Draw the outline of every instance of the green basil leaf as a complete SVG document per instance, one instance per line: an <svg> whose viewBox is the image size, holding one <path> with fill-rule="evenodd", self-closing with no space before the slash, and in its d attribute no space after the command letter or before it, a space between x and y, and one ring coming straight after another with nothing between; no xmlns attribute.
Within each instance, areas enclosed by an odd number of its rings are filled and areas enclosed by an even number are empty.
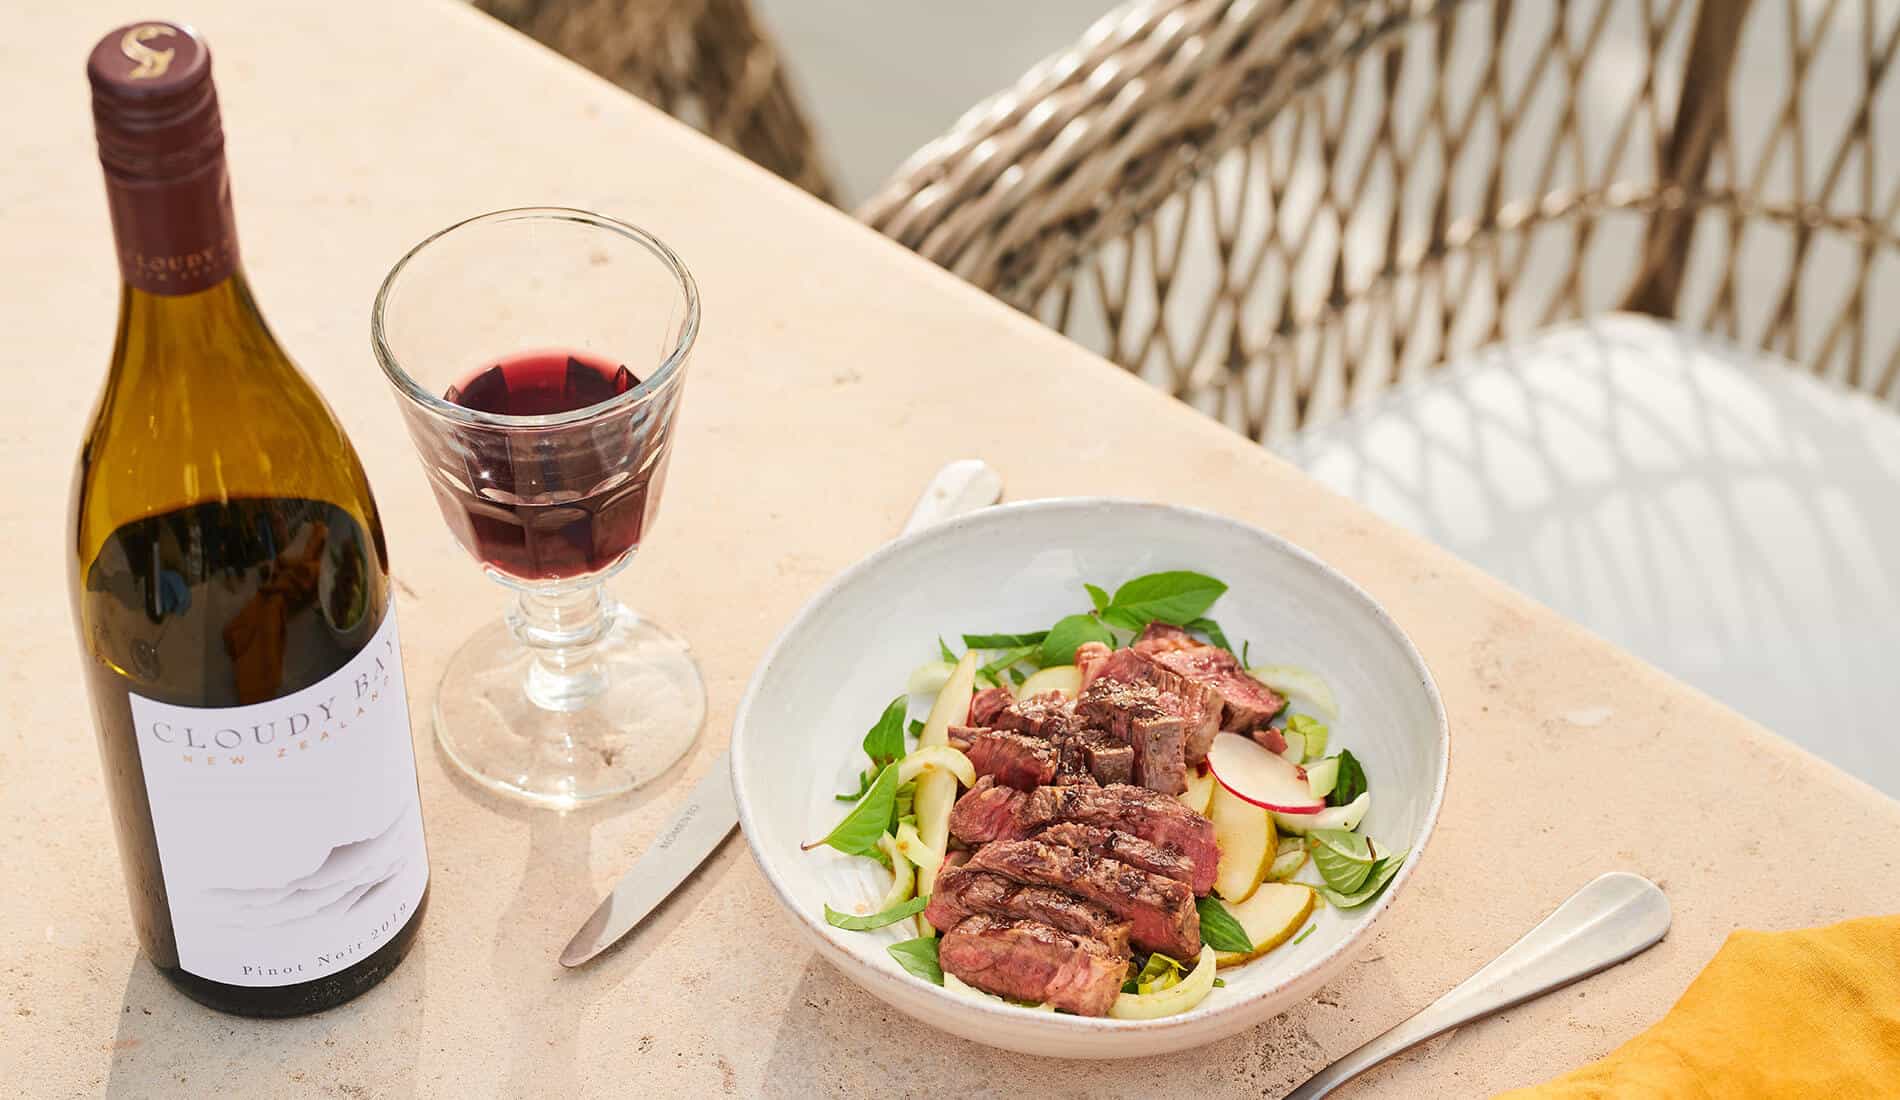
<svg viewBox="0 0 1900 1100"><path fill-rule="evenodd" d="M859 775L859 789L854 793L839 794L834 796L837 801L846 802L856 802L861 799L871 786L872 780L872 770L868 769Z"/></svg>
<svg viewBox="0 0 1900 1100"><path fill-rule="evenodd" d="M1102 622L1125 631L1138 634L1146 627L1151 620L1131 610L1115 606L1111 606L1099 613Z"/></svg>
<svg viewBox="0 0 1900 1100"><path fill-rule="evenodd" d="M1094 615L1080 613L1064 617L1053 626L1041 644L1039 660L1043 667L1064 665L1074 662L1076 648L1089 641L1112 645L1113 636Z"/></svg>
<svg viewBox="0 0 1900 1100"><path fill-rule="evenodd" d="M926 936L889 945L887 952L909 973L932 984L942 986L943 974L939 961L938 952L939 940L934 936Z"/></svg>
<svg viewBox="0 0 1900 1100"><path fill-rule="evenodd" d="M1377 861L1368 842L1357 833L1335 829L1315 829L1308 834L1308 842L1316 866L1327 885L1342 894L1350 894L1362 887Z"/></svg>
<svg viewBox="0 0 1900 1100"><path fill-rule="evenodd" d="M1206 575L1190 571L1167 571L1137 577L1121 585L1112 596L1111 610L1120 610L1147 621L1158 620L1182 627L1203 615L1228 588L1224 583Z"/></svg>
<svg viewBox="0 0 1900 1100"><path fill-rule="evenodd" d="M923 719L913 719L908 722L907 731L908 735L912 738L916 738L920 736L926 724Z"/></svg>
<svg viewBox="0 0 1900 1100"><path fill-rule="evenodd" d="M988 676L994 679L1018 663L1028 659L1038 652L1040 647L1036 645L1021 645L1004 651L994 660L979 669L979 674Z"/></svg>
<svg viewBox="0 0 1900 1100"><path fill-rule="evenodd" d="M879 767L895 761L905 754L904 725L908 709L908 697L900 695L889 704L877 722L866 734L863 741L863 749L872 762L872 767Z"/></svg>
<svg viewBox="0 0 1900 1100"><path fill-rule="evenodd" d="M959 660L958 656L950 650L941 637L938 638L941 659L945 661L954 664Z"/></svg>
<svg viewBox="0 0 1900 1100"><path fill-rule="evenodd" d="M1099 613L1107 609L1112 602L1109 594L1099 586L1084 583L1084 587L1090 597L1094 610Z"/></svg>
<svg viewBox="0 0 1900 1100"><path fill-rule="evenodd" d="M1205 943L1221 952L1244 953L1253 951L1253 943L1243 927L1218 899L1208 896L1199 898L1196 903L1200 918L1202 937Z"/></svg>
<svg viewBox="0 0 1900 1100"><path fill-rule="evenodd" d="M891 763L880 770L867 793L853 810L822 840L805 845L807 849L823 844L847 854L889 858L877 847L877 841L885 832L892 818L897 782L897 766Z"/></svg>
<svg viewBox="0 0 1900 1100"><path fill-rule="evenodd" d="M921 912L928 905L929 897L916 897L876 913L867 915L854 915L842 913L832 909L828 904L824 906L825 918L829 924L845 930L866 931L883 927Z"/></svg>
<svg viewBox="0 0 1900 1100"><path fill-rule="evenodd" d="M1232 647L1218 623L1210 618L1202 617L1194 620L1186 625L1188 629L1197 631L1207 636L1213 644L1226 651L1233 653Z"/></svg>
<svg viewBox="0 0 1900 1100"><path fill-rule="evenodd" d="M1027 681L1028 675L1017 668L1012 667L1008 670L1008 674L1013 683L1019 687Z"/></svg>
<svg viewBox="0 0 1900 1100"><path fill-rule="evenodd" d="M1328 797L1328 802L1333 805L1347 805L1368 789L1367 778L1362 767L1350 751L1342 749L1339 754L1339 773L1335 788Z"/></svg>
<svg viewBox="0 0 1900 1100"><path fill-rule="evenodd" d="M1402 851L1385 857L1375 864L1363 885L1355 892L1343 893L1326 886L1315 887L1317 891L1337 908L1353 908L1362 905L1376 897L1398 871L1409 853Z"/></svg>
<svg viewBox="0 0 1900 1100"><path fill-rule="evenodd" d="M1036 631L1019 634L962 634L962 639L967 648L972 649L997 650L1017 647L1038 645L1046 636L1048 631Z"/></svg>

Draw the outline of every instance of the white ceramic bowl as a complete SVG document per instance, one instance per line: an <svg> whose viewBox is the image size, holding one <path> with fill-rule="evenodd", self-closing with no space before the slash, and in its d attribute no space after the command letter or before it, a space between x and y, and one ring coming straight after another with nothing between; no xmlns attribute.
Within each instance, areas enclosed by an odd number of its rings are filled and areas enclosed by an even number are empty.
<svg viewBox="0 0 1900 1100"><path fill-rule="evenodd" d="M1315 991L1368 942L1371 927L1408 881L1435 822L1446 781L1450 740L1442 705L1424 661L1392 619L1364 592L1310 555L1263 531L1217 515L1170 506L1103 499L1062 499L1000 506L955 519L884 546L837 577L803 608L768 651L738 709L732 736L733 779L744 833L762 872L820 953L860 985L905 1013L967 1039L1032 1054L1088 1058L1134 1057L1181 1050L1217 1040L1263 1022ZM865 763L858 742L916 665L935 656L938 636L1038 629L1089 606L1084 581L1109 588L1136 575L1164 569L1193 569L1221 578L1231 587L1212 611L1235 646L1249 640L1253 662L1303 664L1325 676L1342 706L1330 745L1348 748L1364 763L1374 801L1365 829L1378 841L1415 852L1379 900L1349 912L1318 905L1312 935L1223 973L1226 983L1188 1014L1152 1021L1118 1021L1040 1012L954 994L905 973L887 954L887 945L916 934L906 923L875 932L842 931L824 923L823 904L848 911L883 895L889 875L870 861L799 843L824 836L848 808L832 796L851 789Z"/></svg>

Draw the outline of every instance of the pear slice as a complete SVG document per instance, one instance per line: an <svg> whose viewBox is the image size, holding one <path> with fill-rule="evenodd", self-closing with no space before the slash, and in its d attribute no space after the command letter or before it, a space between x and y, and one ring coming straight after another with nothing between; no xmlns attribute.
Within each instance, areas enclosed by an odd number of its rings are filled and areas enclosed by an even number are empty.
<svg viewBox="0 0 1900 1100"><path fill-rule="evenodd" d="M1049 692L1058 692L1068 699L1073 700L1079 696L1081 685L1081 673L1078 667L1072 664L1045 668L1030 675L1017 690L1018 698L1026 699Z"/></svg>
<svg viewBox="0 0 1900 1100"><path fill-rule="evenodd" d="M1218 782L1213 787L1207 815L1212 821L1219 854L1215 890L1229 903L1239 902L1250 896L1263 880L1277 853L1277 840L1270 812L1236 795Z"/></svg>
<svg viewBox="0 0 1900 1100"><path fill-rule="evenodd" d="M1223 967L1246 962L1263 954L1290 938L1304 923L1315 905L1316 892L1308 885L1283 882L1262 883L1244 902L1228 904L1228 911L1243 927L1254 946L1251 952L1238 953L1222 952L1217 954L1217 965Z"/></svg>
<svg viewBox="0 0 1900 1100"><path fill-rule="evenodd" d="M1214 789L1218 786L1211 771L1191 773L1188 778L1186 791L1177 796L1178 800L1195 812L1204 816L1208 814Z"/></svg>

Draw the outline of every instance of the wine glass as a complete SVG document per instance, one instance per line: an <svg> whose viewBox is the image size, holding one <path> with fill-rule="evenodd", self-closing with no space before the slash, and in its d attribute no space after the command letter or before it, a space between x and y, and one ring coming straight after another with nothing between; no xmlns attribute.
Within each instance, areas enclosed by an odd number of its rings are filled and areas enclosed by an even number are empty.
<svg viewBox="0 0 1900 1100"><path fill-rule="evenodd" d="M612 598L603 583L628 564L657 511L669 458L672 431L700 315L695 281L668 246L634 226L584 210L522 207L478 216L444 229L410 250L387 275L374 301L371 329L373 351L396 394L444 518L462 545L515 597L505 617L478 630L451 657L432 704L435 732L448 757L475 780L507 795L562 809L626 792L662 773L689 748L705 716L704 682L685 642Z"/></svg>

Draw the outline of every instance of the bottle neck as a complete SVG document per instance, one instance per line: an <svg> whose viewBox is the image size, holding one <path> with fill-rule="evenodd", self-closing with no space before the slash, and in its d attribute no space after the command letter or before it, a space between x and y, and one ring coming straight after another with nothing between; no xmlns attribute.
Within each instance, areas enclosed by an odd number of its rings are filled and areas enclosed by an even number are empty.
<svg viewBox="0 0 1900 1100"><path fill-rule="evenodd" d="M226 163L220 152L186 175L163 179L141 178L106 170L107 197L122 278L129 289L161 297L193 295L234 279L238 270L238 249Z"/></svg>

